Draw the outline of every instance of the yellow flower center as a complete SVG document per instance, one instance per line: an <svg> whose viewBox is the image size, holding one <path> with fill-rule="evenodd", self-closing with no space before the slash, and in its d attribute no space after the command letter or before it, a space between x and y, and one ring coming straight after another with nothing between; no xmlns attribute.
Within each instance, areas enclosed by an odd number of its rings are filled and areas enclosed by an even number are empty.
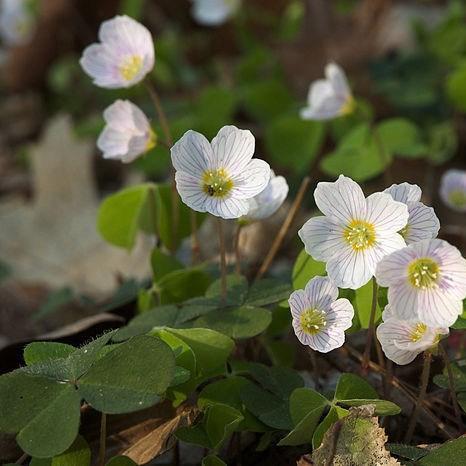
<svg viewBox="0 0 466 466"><path fill-rule="evenodd" d="M416 342L420 340L423 337L427 330L427 328L426 324L422 323L417 323L415 327L412 330L409 336L409 337L412 342Z"/></svg>
<svg viewBox="0 0 466 466"><path fill-rule="evenodd" d="M143 60L141 56L137 55L133 55L126 58L121 65L119 69L120 73L124 80L129 81L133 80L137 76L141 69L143 64Z"/></svg>
<svg viewBox="0 0 466 466"><path fill-rule="evenodd" d="M300 324L303 331L308 334L314 335L320 332L326 325L325 313L316 309L307 309L301 314L300 319Z"/></svg>
<svg viewBox="0 0 466 466"><path fill-rule="evenodd" d="M376 238L375 229L373 225L365 221L361 220L352 220L349 224L345 229L343 234L344 238L347 242L354 250L358 251L366 249L371 247L374 245Z"/></svg>
<svg viewBox="0 0 466 466"><path fill-rule="evenodd" d="M231 179L228 175L225 169L216 169L214 170L208 170L204 172L202 181L203 187L204 192L210 196L215 197L225 197L230 192L233 187L233 183Z"/></svg>
<svg viewBox="0 0 466 466"><path fill-rule="evenodd" d="M408 269L408 278L411 285L417 288L425 289L435 287L439 276L439 267L437 263L430 258L421 258L415 260L409 264Z"/></svg>
<svg viewBox="0 0 466 466"><path fill-rule="evenodd" d="M345 102L340 109L340 110L339 114L342 116L347 115L353 113L356 108L356 102L352 95L349 95Z"/></svg>
<svg viewBox="0 0 466 466"><path fill-rule="evenodd" d="M149 131L149 136L146 144L146 148L145 151L147 152L154 148L157 144L157 136L155 132L151 129Z"/></svg>
<svg viewBox="0 0 466 466"><path fill-rule="evenodd" d="M461 190L454 190L449 194L448 198L452 205L461 208L466 206L466 192L465 192Z"/></svg>

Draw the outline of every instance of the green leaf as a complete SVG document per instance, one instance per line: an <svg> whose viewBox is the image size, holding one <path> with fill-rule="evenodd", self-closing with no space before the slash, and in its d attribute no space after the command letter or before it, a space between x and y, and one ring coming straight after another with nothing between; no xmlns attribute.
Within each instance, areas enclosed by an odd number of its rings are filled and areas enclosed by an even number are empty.
<svg viewBox="0 0 466 466"><path fill-rule="evenodd" d="M404 458L415 461L417 461L428 453L428 450L424 448L421 448L409 445L399 444L387 444L386 446L389 452L399 457Z"/></svg>
<svg viewBox="0 0 466 466"><path fill-rule="evenodd" d="M316 276L325 276L326 272L325 263L316 261L303 249L298 256L294 265L292 273L292 282L294 290L300 289L304 289L308 281Z"/></svg>
<svg viewBox="0 0 466 466"><path fill-rule="evenodd" d="M104 239L108 242L114 245L131 250L135 243L136 236L144 220L143 217L148 211L149 198L155 194L156 185L148 183L127 188L107 197L102 203L99 209L97 223L97 228Z"/></svg>
<svg viewBox="0 0 466 466"><path fill-rule="evenodd" d="M288 283L284 283L275 279L263 279L253 283L248 292L245 302L246 305L255 307L256 306L264 306L277 303L288 298L291 292L291 287Z"/></svg>
<svg viewBox="0 0 466 466"><path fill-rule="evenodd" d="M309 169L317 155L322 145L325 132L323 123L314 121L304 121L297 114L287 115L280 114L277 119L273 120L265 129L265 143L267 151L278 166L290 169L296 174L301 175L306 173Z"/></svg>
<svg viewBox="0 0 466 466"><path fill-rule="evenodd" d="M121 0L120 7L119 11L121 15L126 15L138 21L141 17L144 9L145 0Z"/></svg>
<svg viewBox="0 0 466 466"><path fill-rule="evenodd" d="M451 367L455 389L457 391L466 391L466 370L456 364L451 364ZM444 374L435 375L433 379L434 383L443 388L449 389L449 383L448 374L445 368Z"/></svg>
<svg viewBox="0 0 466 466"><path fill-rule="evenodd" d="M383 121L377 125L375 138L380 138L380 142L388 153L407 158L416 158L424 156L428 151L428 149L421 139L421 135L417 126L412 122L404 118L391 118Z"/></svg>
<svg viewBox="0 0 466 466"><path fill-rule="evenodd" d="M63 453L59 455L54 457L51 461L51 466L90 466L91 462L91 451L89 446L86 440L82 436L78 435L72 445Z"/></svg>
<svg viewBox="0 0 466 466"><path fill-rule="evenodd" d="M79 390L83 398L96 410L110 414L126 413L143 409L151 406L159 401L159 397L169 386L174 376L175 364L175 358L169 346L160 340L150 336L135 337L120 345L93 364L89 371L79 380Z"/></svg>
<svg viewBox="0 0 466 466"><path fill-rule="evenodd" d="M249 306L244 306L239 308L226 310L222 309L211 312L195 320L193 324L196 327L210 328L233 338L238 339L251 338L265 331L272 319L271 312L266 309Z"/></svg>
<svg viewBox="0 0 466 466"><path fill-rule="evenodd" d="M337 421L348 415L349 411L334 405L324 419L317 427L314 432L312 439L312 446L313 450L317 449L320 445L322 441L324 435L327 430Z"/></svg>
<svg viewBox="0 0 466 466"><path fill-rule="evenodd" d="M360 398L371 399L377 399L378 395L374 388L362 378L352 373L344 373L340 375L335 392L334 399L338 401Z"/></svg>
<svg viewBox="0 0 466 466"><path fill-rule="evenodd" d="M455 108L463 112L466 112L466 62L464 62L455 70L447 77L446 84L446 91L450 101Z"/></svg>
<svg viewBox="0 0 466 466"><path fill-rule="evenodd" d="M373 281L371 280L363 286L355 291L355 299L353 300L353 304L355 309L355 313L359 321L361 328L365 329L369 328L371 308L372 307ZM375 314L375 318L374 322L377 322L381 318L382 310L381 310L378 302L377 302Z"/></svg>
<svg viewBox="0 0 466 466"><path fill-rule="evenodd" d="M66 358L73 352L77 349L76 348L68 344L53 342L33 342L24 347L23 355L25 363L29 366L52 359Z"/></svg>
<svg viewBox="0 0 466 466"><path fill-rule="evenodd" d="M202 466L226 466L228 465L219 458L218 457L213 455L209 455L209 456L204 457L202 461Z"/></svg>
<svg viewBox="0 0 466 466"><path fill-rule="evenodd" d="M464 463L464 459L466 458L466 437L461 437L445 443L438 448L432 451L422 458L419 461L420 466L435 466L452 465Z"/></svg>
<svg viewBox="0 0 466 466"><path fill-rule="evenodd" d="M159 248L155 248L152 252L151 257L151 265L153 273L154 281L158 282L165 276L170 273L184 268L183 264L179 261L172 255L162 252Z"/></svg>
<svg viewBox="0 0 466 466"><path fill-rule="evenodd" d="M62 453L72 444L78 432L80 412L80 399L75 388L71 385L57 382L48 378L30 375L20 369L0 377L0 427L0 431L8 433L18 433L17 438L18 445L27 453L38 458L48 458Z"/></svg>
<svg viewBox="0 0 466 466"><path fill-rule="evenodd" d="M116 456L108 461L105 466L137 466L137 463L136 463L128 457L126 456Z"/></svg>
<svg viewBox="0 0 466 466"><path fill-rule="evenodd" d="M381 174L391 162L392 156L382 145L378 144L367 124L363 124L358 126L345 135L335 151L325 156L321 163L321 168L325 173L336 177L342 174L352 178L356 181L361 182L371 179Z"/></svg>
<svg viewBox="0 0 466 466"><path fill-rule="evenodd" d="M429 135L429 146L427 154L427 158L435 165L440 165L451 159L456 154L458 146L458 137L457 132L452 122L447 120L436 124L429 128L428 137Z"/></svg>
<svg viewBox="0 0 466 466"><path fill-rule="evenodd" d="M248 285L246 277L235 274L231 274L227 276L227 293L224 302L224 306L241 306L245 301L248 291ZM221 295L221 280L219 279L214 281L207 290L205 294L206 298L213 298L220 299Z"/></svg>
<svg viewBox="0 0 466 466"><path fill-rule="evenodd" d="M347 399L338 401L338 405L343 405L349 407L366 405L370 404L375 405L375 409L374 414L378 416L395 415L401 413L401 408L397 405L389 401L376 399L368 399L358 398L356 399Z"/></svg>

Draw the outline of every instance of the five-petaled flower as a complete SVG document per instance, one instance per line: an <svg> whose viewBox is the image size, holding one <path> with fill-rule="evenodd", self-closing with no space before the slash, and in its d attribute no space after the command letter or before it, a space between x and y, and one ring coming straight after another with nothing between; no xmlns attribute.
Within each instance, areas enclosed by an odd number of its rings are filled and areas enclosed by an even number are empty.
<svg viewBox="0 0 466 466"><path fill-rule="evenodd" d="M452 325L463 310L462 300L466 297L466 261L457 248L440 239L432 239L414 243L387 256L378 265L376 271L376 279L380 286L388 287L388 301L394 313L401 319L408 320L417 319L429 326L438 327L448 327Z"/></svg>
<svg viewBox="0 0 466 466"><path fill-rule="evenodd" d="M406 204L408 208L409 216L407 224L400 232L407 244L409 244L426 239L431 239L436 237L440 228L440 223L432 207L429 207L420 202L422 192L419 186L406 183L395 184L383 191L390 194L394 200Z"/></svg>
<svg viewBox="0 0 466 466"><path fill-rule="evenodd" d="M107 159L118 159L125 163L131 162L141 155L153 148L156 144L156 137L145 114L135 105L129 101L125 100L117 100L104 111L104 118L106 122L106 126L98 138L97 145L103 153L103 157Z"/></svg>
<svg viewBox="0 0 466 466"><path fill-rule="evenodd" d="M99 32L100 43L90 45L84 51L80 63L85 72L93 78L95 85L106 88L127 88L142 81L147 74L154 68L154 47L152 37L148 29L144 26L128 16L117 16L101 24Z"/></svg>
<svg viewBox="0 0 466 466"><path fill-rule="evenodd" d="M441 183L440 194L443 201L451 208L457 211L465 213L466 211L466 171L451 169L446 172L442 177Z"/></svg>
<svg viewBox="0 0 466 466"><path fill-rule="evenodd" d="M276 213L285 200L288 194L289 188L285 178L282 176L276 176L272 169L271 169L269 182L264 190L254 197L249 200L249 211L245 218L248 221L254 221L266 219Z"/></svg>
<svg viewBox="0 0 466 466"><path fill-rule="evenodd" d="M238 218L247 214L249 210L249 200L265 189L269 181L270 175L270 167L265 161L258 159L252 159L255 148L255 140L250 131L238 129L234 126L224 126L210 144L202 134L190 130L172 147L171 152L172 163L176 171L175 177L177 189L183 202L194 210L201 212L207 212L215 216L227 219Z"/></svg>
<svg viewBox="0 0 466 466"><path fill-rule="evenodd" d="M307 284L304 290L296 290L290 295L289 302L293 328L298 339L302 344L310 346L314 350L325 353L342 346L345 339L345 330L351 327L354 310L352 304L345 298L338 299L338 289L328 277L314 277Z"/></svg>
<svg viewBox="0 0 466 466"><path fill-rule="evenodd" d="M193 0L192 14L194 19L200 24L206 26L217 26L222 24L235 15L241 4L241 0Z"/></svg>
<svg viewBox="0 0 466 466"><path fill-rule="evenodd" d="M448 328L435 327L429 326L418 319L414 318L407 320L399 318L393 311L389 305L387 305L382 315L383 322L377 328L377 337L381 344L382 349L387 358L399 365L404 365L413 361L417 355L437 345L441 337L449 333Z"/></svg>
<svg viewBox="0 0 466 466"><path fill-rule="evenodd" d="M355 102L353 97L344 72L336 63L329 63L325 69L325 73L326 79L321 79L311 83L308 94L308 105L300 111L301 118L308 120L326 120L352 113L355 107Z"/></svg>
<svg viewBox="0 0 466 466"><path fill-rule="evenodd" d="M328 275L338 287L356 289L367 283L374 274L377 265L383 257L405 246L405 242L398 232L407 224L408 210L405 204L394 201L390 195L385 193L375 193L366 198L360 186L349 178L341 175L335 183L323 182L318 183L314 195L317 206L325 216L314 217L307 221L298 233L304 244L307 253L317 260L326 262L326 268Z"/></svg>

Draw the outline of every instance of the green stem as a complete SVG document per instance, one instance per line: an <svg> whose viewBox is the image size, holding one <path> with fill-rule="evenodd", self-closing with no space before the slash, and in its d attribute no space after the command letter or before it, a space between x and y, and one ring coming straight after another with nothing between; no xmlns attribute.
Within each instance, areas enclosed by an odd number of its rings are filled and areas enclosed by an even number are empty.
<svg viewBox="0 0 466 466"><path fill-rule="evenodd" d="M227 283L226 278L227 280L226 260L225 239L222 219L219 217L217 217L217 222L219 243L220 261L221 285L221 292L222 304L224 305L226 301L227 287Z"/></svg>
<svg viewBox="0 0 466 466"><path fill-rule="evenodd" d="M234 241L235 261L235 270L236 274L240 275L241 273L241 267L240 246L240 239L242 228L242 224L238 222L236 229L235 237Z"/></svg>
<svg viewBox="0 0 466 466"><path fill-rule="evenodd" d="M106 448L106 437L107 421L107 417L105 413L102 413L101 416L100 434L99 455L99 466L105 466Z"/></svg>
<svg viewBox="0 0 466 466"><path fill-rule="evenodd" d="M372 344L372 341L375 336L375 316L377 304L377 299L378 285L374 276L372 279L373 288L371 310L370 315L369 326L367 336L365 349L363 354L362 365L362 369L364 373L368 373L367 372L369 365L370 356Z"/></svg>

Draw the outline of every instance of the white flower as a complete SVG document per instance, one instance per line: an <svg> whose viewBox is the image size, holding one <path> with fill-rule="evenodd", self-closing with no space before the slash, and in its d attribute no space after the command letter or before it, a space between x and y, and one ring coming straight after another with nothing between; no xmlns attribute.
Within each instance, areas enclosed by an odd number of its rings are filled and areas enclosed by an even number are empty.
<svg viewBox="0 0 466 466"><path fill-rule="evenodd" d="M316 260L327 262L326 267L328 275L338 287L356 289L367 283L375 273L376 266L384 256L405 246L405 242L398 232L407 224L408 212L406 205L396 201L387 193L375 193L366 198L360 186L349 178L341 175L335 183L319 182L314 194L317 206L325 216L314 217L307 221L298 233L305 246L306 252Z"/></svg>
<svg viewBox="0 0 466 466"><path fill-rule="evenodd" d="M326 66L325 71L326 79L317 80L311 84L308 95L308 106L302 109L300 113L302 118L308 120L325 120L351 113L354 109L355 103L344 72L336 63L331 63Z"/></svg>
<svg viewBox="0 0 466 466"><path fill-rule="evenodd" d="M285 178L282 176L276 176L272 169L270 172L270 179L265 189L257 195L249 200L249 211L245 218L247 220L253 221L266 219L276 213L283 203L288 194L289 188Z"/></svg>
<svg viewBox="0 0 466 466"><path fill-rule="evenodd" d="M409 218L406 226L399 232L408 244L426 239L431 239L436 237L440 228L440 223L435 213L433 208L425 205L420 201L422 193L420 187L416 185L412 185L408 183L394 184L390 187L384 190L384 192L390 194L394 200L406 204L408 208Z"/></svg>
<svg viewBox="0 0 466 466"><path fill-rule="evenodd" d="M435 327L448 327L452 325L463 310L462 300L466 297L466 260L462 258L459 250L445 241L438 239L432 239L414 243L389 255L382 260L377 267L376 274L377 282L384 287L388 287L388 301L396 314L402 319L418 319L428 325Z"/></svg>
<svg viewBox="0 0 466 466"><path fill-rule="evenodd" d="M176 171L175 179L178 191L184 203L194 210L201 212L207 212L213 215L227 219L236 218L246 215L249 209L249 200L264 190L268 183L270 176L270 167L264 160L252 159L255 147L255 140L250 131L238 129L234 126L224 126L211 143L201 134L190 130L172 147L171 152L172 163Z"/></svg>
<svg viewBox="0 0 466 466"><path fill-rule="evenodd" d="M126 88L140 82L152 69L154 65L154 47L152 37L148 29L144 26L128 16L118 16L101 24L99 32L100 43L90 45L84 51L80 63L85 72L92 77L95 85L106 88Z"/></svg>
<svg viewBox="0 0 466 466"><path fill-rule="evenodd" d="M117 100L104 111L104 118L106 122L106 126L100 135L97 142L97 146L103 153L103 157L107 159L120 159L122 162L127 163L134 161L138 156L146 152L154 147L156 143L156 137L145 114L135 105L127 100Z"/></svg>
<svg viewBox="0 0 466 466"><path fill-rule="evenodd" d="M222 24L235 15L241 4L241 0L192 0L193 2L192 13L193 17L199 24L207 26L217 26Z"/></svg>
<svg viewBox="0 0 466 466"><path fill-rule="evenodd" d="M442 177L440 191L440 195L443 201L451 208L460 212L466 212L466 171L451 169L446 172Z"/></svg>
<svg viewBox="0 0 466 466"><path fill-rule="evenodd" d="M417 319L404 320L399 318L393 311L389 305L387 305L382 315L383 322L377 327L377 337L381 344L383 351L387 358L400 365L404 365L413 361L417 355L430 348L436 346L442 335L447 335L449 332L448 328L438 328L429 326Z"/></svg>
<svg viewBox="0 0 466 466"><path fill-rule="evenodd" d="M29 41L32 35L35 22L31 10L28 5L28 0L0 0L0 38L4 41L7 46L13 46L25 44Z"/></svg>
<svg viewBox="0 0 466 466"><path fill-rule="evenodd" d="M292 293L289 299L290 310L292 315L292 323L296 336L302 344L308 345L314 350L325 353L342 346L345 339L345 330L351 327L354 310L352 304L345 298L338 299L338 289L328 277L317 276L308 282L304 290L297 290Z"/></svg>

